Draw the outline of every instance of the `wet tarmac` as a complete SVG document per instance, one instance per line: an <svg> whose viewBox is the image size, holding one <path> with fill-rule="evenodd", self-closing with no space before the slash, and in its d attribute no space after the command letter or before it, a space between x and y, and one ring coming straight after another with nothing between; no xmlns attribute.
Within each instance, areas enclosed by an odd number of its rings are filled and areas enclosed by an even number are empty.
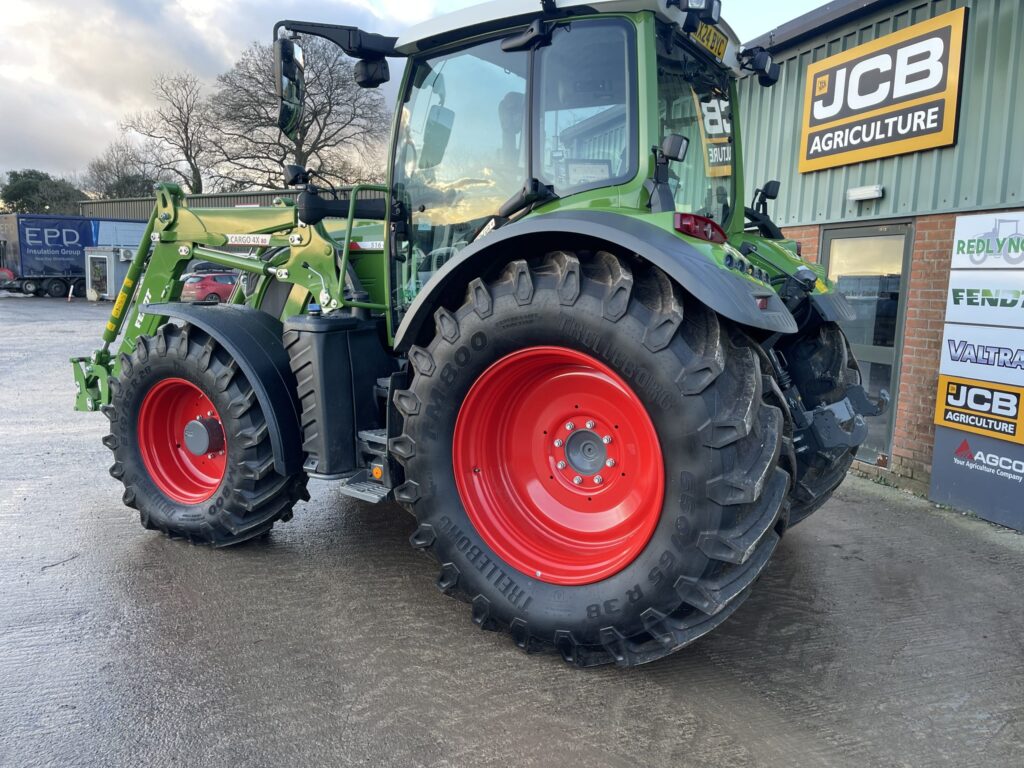
<svg viewBox="0 0 1024 768"><path fill-rule="evenodd" d="M787 535L751 599L719 630L667 660L634 670L574 670L553 656L525 656L505 637L477 630L465 606L442 596L434 587L435 567L407 544L411 521L397 506L376 507L341 498L328 484L312 483L313 500L264 540L222 551L193 547L144 530L120 501L121 487L108 476L104 417L71 411L73 389L68 357L94 349L110 305L0 297L0 766L588 766L1020 766L1024 759L1024 537L854 477L822 511Z"/></svg>

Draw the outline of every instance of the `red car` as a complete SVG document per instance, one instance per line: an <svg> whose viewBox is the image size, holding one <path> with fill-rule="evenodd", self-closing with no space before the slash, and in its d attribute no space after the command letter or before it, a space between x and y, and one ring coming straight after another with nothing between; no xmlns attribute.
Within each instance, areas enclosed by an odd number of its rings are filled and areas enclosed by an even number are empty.
<svg viewBox="0 0 1024 768"><path fill-rule="evenodd" d="M237 274L226 272L212 272L208 273L193 273L185 276L180 300L184 302L197 301L227 301L234 289L238 279Z"/></svg>

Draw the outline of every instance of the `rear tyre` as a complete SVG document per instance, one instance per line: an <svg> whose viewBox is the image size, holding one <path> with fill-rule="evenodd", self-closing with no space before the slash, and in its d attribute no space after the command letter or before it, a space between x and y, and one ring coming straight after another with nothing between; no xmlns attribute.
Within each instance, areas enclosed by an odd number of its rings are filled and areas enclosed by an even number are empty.
<svg viewBox="0 0 1024 768"><path fill-rule="evenodd" d="M411 347L412 383L393 398L404 419L404 433L391 441L390 450L404 465L407 480L395 494L418 518L412 544L430 553L441 565L438 588L472 604L472 620L482 628L508 632L524 651L555 649L570 663L636 665L662 657L714 629L740 605L775 548L785 521L789 474L777 467L784 416L764 399L762 370L749 341L651 267L632 275L627 263L606 252L589 255L557 252L535 262L514 261L492 283L474 280L460 309L436 311L436 334L427 347Z"/></svg>
<svg viewBox="0 0 1024 768"><path fill-rule="evenodd" d="M230 355L207 334L194 326L165 324L152 336L141 336L132 355L120 355L121 375L111 381L112 402L103 410L111 422L111 433L102 441L115 454L110 474L124 484L123 503L138 510L142 526L200 543L222 546L238 543L267 532L277 520L290 520L295 502L306 497L304 473L286 477L276 473L266 420L252 386Z"/></svg>
<svg viewBox="0 0 1024 768"><path fill-rule="evenodd" d="M843 400L848 388L861 383L860 369L850 350L845 336L836 323L823 323L794 339L781 342L780 347L789 365L789 372L808 410ZM830 450L796 450L796 477L791 494L790 526L805 519L823 505L843 481L857 453L857 448L836 447Z"/></svg>
<svg viewBox="0 0 1024 768"><path fill-rule="evenodd" d="M217 293L210 293L202 300L206 302L220 303L221 299Z"/></svg>
<svg viewBox="0 0 1024 768"><path fill-rule="evenodd" d="M53 298L66 298L68 294L68 286L65 281L58 279L52 279L47 282L44 289L46 294Z"/></svg>
<svg viewBox="0 0 1024 768"><path fill-rule="evenodd" d="M22 291L26 294L31 295L35 295L40 291L38 282L31 280L27 280L22 283Z"/></svg>

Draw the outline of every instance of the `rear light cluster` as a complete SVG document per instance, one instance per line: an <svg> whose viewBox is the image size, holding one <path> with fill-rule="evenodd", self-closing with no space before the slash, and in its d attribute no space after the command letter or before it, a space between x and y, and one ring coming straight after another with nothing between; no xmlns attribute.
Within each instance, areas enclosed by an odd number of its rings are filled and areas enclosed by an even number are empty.
<svg viewBox="0 0 1024 768"><path fill-rule="evenodd" d="M727 236L720 226L711 219L694 214L684 213L675 213L674 227L677 232L718 244L726 243Z"/></svg>
<svg viewBox="0 0 1024 768"><path fill-rule="evenodd" d="M674 227L677 232L718 244L724 244L728 241L726 234L718 224L709 218L689 213L675 213ZM740 256L727 251L725 258L725 265L729 268L745 273L765 282L770 282L770 275L764 270L756 267Z"/></svg>
<svg viewBox="0 0 1024 768"><path fill-rule="evenodd" d="M764 270L756 267L741 256L735 256L731 253L727 252L724 259L724 263L726 267L749 275L764 282L770 282L770 275Z"/></svg>

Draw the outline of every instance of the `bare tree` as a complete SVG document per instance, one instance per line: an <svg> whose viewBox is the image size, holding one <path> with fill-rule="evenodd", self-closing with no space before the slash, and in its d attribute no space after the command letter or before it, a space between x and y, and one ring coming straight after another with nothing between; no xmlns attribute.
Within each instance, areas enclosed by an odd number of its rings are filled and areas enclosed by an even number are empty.
<svg viewBox="0 0 1024 768"><path fill-rule="evenodd" d="M105 198L145 197L151 195L153 186L160 176L159 172L144 150L127 136L123 136L110 144L104 152L89 163L84 180L84 188L89 192Z"/></svg>
<svg viewBox="0 0 1024 768"><path fill-rule="evenodd" d="M209 173L214 156L214 149L211 137L213 129L209 103L203 94L202 86L196 75L184 72L178 74L157 76L152 89L159 105L154 109L128 115L122 123L122 129L134 132L144 138L143 151L160 174L181 183L188 192L198 194L204 192L204 182Z"/></svg>
<svg viewBox="0 0 1024 768"><path fill-rule="evenodd" d="M226 186L281 188L283 163L292 162L315 169L337 183L382 180L385 174L384 163L368 167L368 158L378 158L389 127L389 113L381 92L357 87L353 77L353 65L336 46L319 38L304 38L306 96L304 114L295 143L282 135L277 126L278 107L271 63L273 59L271 46L257 42L245 50L232 69L218 77L218 89L212 102L215 111L217 158L216 174Z"/></svg>

